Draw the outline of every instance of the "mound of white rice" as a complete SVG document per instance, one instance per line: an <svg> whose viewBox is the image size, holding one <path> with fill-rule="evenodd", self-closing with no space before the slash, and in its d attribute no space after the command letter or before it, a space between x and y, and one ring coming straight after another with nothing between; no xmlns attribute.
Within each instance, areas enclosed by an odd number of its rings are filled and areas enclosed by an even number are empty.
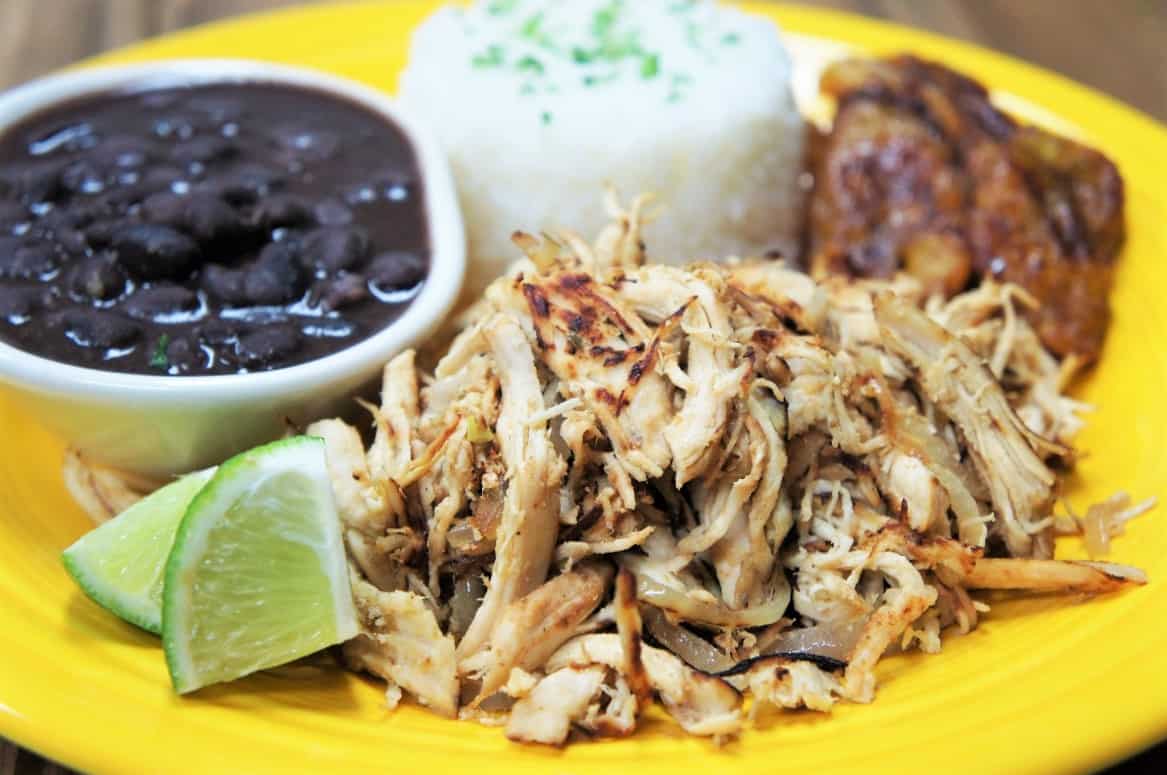
<svg viewBox="0 0 1167 775"><path fill-rule="evenodd" d="M471 261L466 292L477 293L517 256L510 233L569 227L590 238L608 221L602 205L604 183L612 183L625 198L641 192L656 193L663 215L645 231L651 260L674 263L791 248L798 231L801 198L797 179L803 150L803 127L790 90L790 63L774 25L767 20L704 0L485 0L467 8L445 7L423 23L413 36L409 63L402 77L400 100L434 127L449 154L467 225Z"/></svg>

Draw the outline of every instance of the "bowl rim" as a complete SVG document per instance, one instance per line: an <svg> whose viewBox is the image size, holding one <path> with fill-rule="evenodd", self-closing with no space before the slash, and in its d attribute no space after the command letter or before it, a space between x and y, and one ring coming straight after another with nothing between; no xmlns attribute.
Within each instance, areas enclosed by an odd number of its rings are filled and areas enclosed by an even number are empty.
<svg viewBox="0 0 1167 775"><path fill-rule="evenodd" d="M458 299L467 266L464 226L449 163L434 134L386 93L352 80L320 70L238 58L182 58L73 69L39 78L0 95L0 131L52 105L112 90L137 90L217 83L276 83L307 88L348 99L388 120L402 131L415 152L423 184L425 211L430 243L430 267L421 290L400 316L379 331L341 350L303 363L267 371L217 375L149 375L111 371L73 365L41 356L0 341L0 383L41 393L79 396L90 402L120 402L129 399L151 405L166 403L212 403L227 399L244 400L305 392L380 368L392 356L436 329Z"/></svg>

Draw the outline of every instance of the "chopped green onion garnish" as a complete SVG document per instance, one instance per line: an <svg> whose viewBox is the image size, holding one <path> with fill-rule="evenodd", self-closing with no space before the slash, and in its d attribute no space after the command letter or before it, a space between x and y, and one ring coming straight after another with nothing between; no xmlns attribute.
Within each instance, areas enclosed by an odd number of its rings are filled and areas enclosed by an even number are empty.
<svg viewBox="0 0 1167 775"><path fill-rule="evenodd" d="M542 74L545 68L542 63L536 58L527 54L519 60L517 64L518 69L531 72L538 74Z"/></svg>
<svg viewBox="0 0 1167 775"><path fill-rule="evenodd" d="M575 62L581 64L585 64L589 63L593 60L594 56L591 52L579 47L574 47L572 51L572 57Z"/></svg>
<svg viewBox="0 0 1167 775"><path fill-rule="evenodd" d="M517 4L518 0L495 0L487 5L487 12L492 15L504 15L512 12Z"/></svg>
<svg viewBox="0 0 1167 775"><path fill-rule="evenodd" d="M542 23L543 17L543 12L540 12L530 17L525 21L520 29L520 33L523 37L530 38L536 37Z"/></svg>
<svg viewBox="0 0 1167 775"><path fill-rule="evenodd" d="M615 24L621 3L617 0L613 0L613 2L595 12L592 23L592 32L596 37L603 38Z"/></svg>
<svg viewBox="0 0 1167 775"><path fill-rule="evenodd" d="M552 120L552 113L545 111L541 113L541 122L545 125L549 125Z"/></svg>
<svg viewBox="0 0 1167 775"><path fill-rule="evenodd" d="M149 362L150 367L164 370L169 368L169 363L167 350L170 340L169 334L162 334L159 338L158 342Z"/></svg>
<svg viewBox="0 0 1167 775"><path fill-rule="evenodd" d="M737 45L740 41L740 36L736 33L726 33L721 39L722 45Z"/></svg>
<svg viewBox="0 0 1167 775"><path fill-rule="evenodd" d="M502 47L498 45L490 45L486 52L474 56L471 61L473 66L480 68L501 66L504 61L504 53Z"/></svg>
<svg viewBox="0 0 1167 775"><path fill-rule="evenodd" d="M649 54L642 60L640 73L642 78L648 79L656 76L659 71L659 56L655 54Z"/></svg>

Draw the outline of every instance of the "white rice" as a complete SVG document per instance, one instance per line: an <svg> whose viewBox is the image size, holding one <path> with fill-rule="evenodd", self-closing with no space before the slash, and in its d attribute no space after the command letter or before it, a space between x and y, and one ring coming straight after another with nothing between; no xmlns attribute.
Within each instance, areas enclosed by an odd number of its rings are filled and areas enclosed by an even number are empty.
<svg viewBox="0 0 1167 775"><path fill-rule="evenodd" d="M445 7L426 20L414 33L409 63L401 79L401 101L433 126L451 159L467 226L471 261L466 292L477 293L517 256L509 236L516 229L534 232L568 226L590 238L608 221L602 206L603 185L611 182L624 197L652 191L662 206L662 216L645 230L651 260L678 263L695 259L758 254L770 249L788 250L794 243L800 220L799 171L803 149L803 128L790 87L791 65L772 22L705 0L487 0L465 8Z"/></svg>

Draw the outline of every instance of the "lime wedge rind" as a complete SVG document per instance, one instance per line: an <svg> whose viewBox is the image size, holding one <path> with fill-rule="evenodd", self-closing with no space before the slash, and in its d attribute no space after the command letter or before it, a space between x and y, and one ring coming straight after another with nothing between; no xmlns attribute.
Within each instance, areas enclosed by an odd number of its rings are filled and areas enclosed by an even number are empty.
<svg viewBox="0 0 1167 775"><path fill-rule="evenodd" d="M290 661L355 636L358 627L349 587L345 555L321 439L297 436L257 448L226 462L193 500L179 527L166 568L162 607L163 647L174 687L180 694Z"/></svg>
<svg viewBox="0 0 1167 775"><path fill-rule="evenodd" d="M161 602L164 571L174 536L188 505L211 477L214 469L190 474L161 488L116 517L84 535L62 553L62 564L84 593L100 606L133 625L155 634L161 634Z"/></svg>

